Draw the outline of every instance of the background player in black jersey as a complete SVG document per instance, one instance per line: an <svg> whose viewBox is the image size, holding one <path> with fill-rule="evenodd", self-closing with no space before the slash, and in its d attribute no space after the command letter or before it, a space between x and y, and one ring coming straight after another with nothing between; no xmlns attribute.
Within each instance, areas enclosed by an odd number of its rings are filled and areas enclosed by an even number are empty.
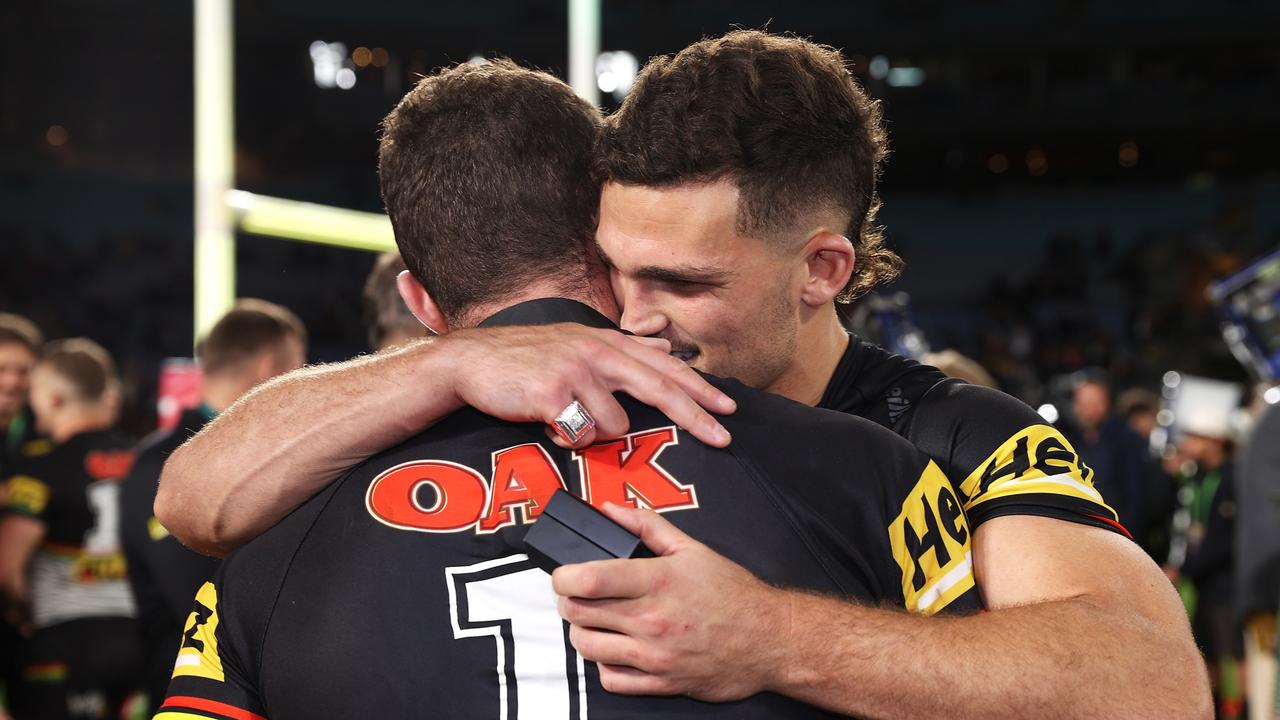
<svg viewBox="0 0 1280 720"><path fill-rule="evenodd" d="M590 653L607 664L628 657L663 657L605 678L619 691L688 693L707 699L739 697L767 686L852 713L987 717L1043 714L1201 716L1209 711L1206 677L1176 597L1157 569L1124 535L1070 444L1026 406L996 392L964 384L846 335L833 306L893 274L897 265L874 227L875 182L885 142L877 108L854 83L837 52L809 42L755 32L737 32L650 62L600 138L597 169L604 183L597 243L609 262L626 329L667 339L678 356L699 369L735 376L800 401L870 418L910 439L943 467L974 526L977 577L991 614L920 627L910 618L858 607L791 597L801 631L787 637L779 665L742 665L773 650L777 641L752 620L769 617L779 598L758 584L727 585L702 593L719 560L692 556L661 578L636 577L636 566L623 563L562 572L565 594L608 601L617 613L595 615L591 622L626 636ZM550 420L575 396L596 414L604 438L624 431L627 422L606 391L665 384L669 392L651 393L673 419L713 443L728 442L709 418L685 406L676 384L713 411L724 412L725 401L642 350L606 334L550 332L517 335L471 333L418 346L394 358L336 366L268 387L223 428L215 425L173 456L158 501L205 546L232 545L276 520L348 463L467 403L504 418ZM288 452L278 419L290 413L322 413L328 397L306 387L320 377L352 401ZM243 453L271 455L304 475L247 476L216 456L231 436L253 435ZM225 504L192 508L195 476L212 465L236 491ZM648 633L628 622L627 614L715 630L704 634ZM433 378L431 394L397 398L393 390L413 376ZM730 632L761 638L753 653L730 652ZM602 598L601 588L642 588L639 598ZM620 353L642 365L621 371ZM565 602L570 618L584 608Z"/></svg>
<svg viewBox="0 0 1280 720"><path fill-rule="evenodd" d="M28 405L30 373L44 339L38 328L25 317L8 313L0 313L0 507L4 506L7 489L3 481L7 476L7 468L17 457L22 446L35 438L34 418ZM4 606L4 600L0 598L0 688L12 687L17 677L18 634L7 620L9 615ZM0 719L5 717L5 711L0 706Z"/></svg>
<svg viewBox="0 0 1280 720"><path fill-rule="evenodd" d="M140 443L132 472L122 486L120 501L121 538L128 565L128 575L137 605L137 614L146 662L146 688L153 715L164 696L191 601L199 587L211 577L217 561L183 547L152 515L156 487L165 458L178 446L247 391L265 380L302 366L306 355L306 331L300 319L286 308L263 300L242 299L216 322L197 349L204 375L199 407L184 411L174 429L157 432Z"/></svg>
<svg viewBox="0 0 1280 720"><path fill-rule="evenodd" d="M730 572L781 585L927 612L959 603L979 608L968 571L936 577L927 562L904 569L896 557L898 535L936 544L937 552L967 556L968 530L944 475L906 441L866 420L814 409L728 381L714 381L739 397L739 410L728 422L740 439L728 450L709 448L680 432L660 413L624 398L634 424L624 439L575 452L554 446L538 424L513 424L466 410L366 462L230 558L197 596L162 717L289 718L345 717L552 718L806 718L832 715L770 693L712 707L688 698L628 697L602 691L595 672L570 649L549 576L526 558L521 538L555 491L566 488L594 504L646 504L741 563ZM586 246L596 194L586 174L599 113L552 76L495 61L483 66L462 65L423 79L386 119L380 154L381 185L398 242L414 274L399 277L403 296L415 313L440 328L567 322L600 328L617 327L602 313L617 314L604 269ZM916 501L921 493L950 507L936 518ZM542 231L521 221L530 212L543 215ZM447 264L452 273L423 272Z"/></svg>
<svg viewBox="0 0 1280 720"><path fill-rule="evenodd" d="M28 403L30 374L43 341L42 335L36 326L24 317L0 312L0 477L4 477L5 465L16 457L23 443L34 438L36 434L32 415Z"/></svg>
<svg viewBox="0 0 1280 720"><path fill-rule="evenodd" d="M112 360L104 349L86 338L55 341L46 345L32 375L31 402L39 427L53 445L26 450L8 479L8 496L0 528L0 592L29 606L30 635L22 651L21 680L12 704L17 718L110 718L119 716L121 703L136 687L140 656L134 621L134 605L125 576L125 562L118 543L118 484L132 466L132 439L113 429L118 411L119 383Z"/></svg>

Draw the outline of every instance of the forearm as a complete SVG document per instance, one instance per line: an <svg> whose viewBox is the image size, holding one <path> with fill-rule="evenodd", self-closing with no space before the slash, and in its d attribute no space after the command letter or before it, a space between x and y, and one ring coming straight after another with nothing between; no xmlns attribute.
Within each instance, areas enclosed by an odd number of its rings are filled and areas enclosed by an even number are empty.
<svg viewBox="0 0 1280 720"><path fill-rule="evenodd" d="M1197 651L1150 620L1110 610L1083 599L1059 600L958 618L926 618L893 611L855 606L832 599L790 592L785 594L791 620L782 642L784 657L773 691L842 713L867 717L1021 718L1116 717L1143 718L1202 718L1212 716L1203 667Z"/></svg>
<svg viewBox="0 0 1280 720"><path fill-rule="evenodd" d="M171 455L162 472L155 507L157 518L185 544L204 553L223 554L256 536L363 459L404 440L463 406L452 386L447 340L432 338L396 350L335 364L302 369L256 387Z"/></svg>

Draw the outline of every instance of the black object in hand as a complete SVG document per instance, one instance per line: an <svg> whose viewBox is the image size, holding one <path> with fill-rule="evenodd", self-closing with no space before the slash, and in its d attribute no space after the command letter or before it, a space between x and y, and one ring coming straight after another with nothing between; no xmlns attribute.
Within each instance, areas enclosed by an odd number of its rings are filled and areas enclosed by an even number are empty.
<svg viewBox="0 0 1280 720"><path fill-rule="evenodd" d="M652 553L636 536L572 494L558 489L547 504L542 513L526 534L524 541L528 554L535 564L549 573L561 565L606 559L652 557Z"/></svg>

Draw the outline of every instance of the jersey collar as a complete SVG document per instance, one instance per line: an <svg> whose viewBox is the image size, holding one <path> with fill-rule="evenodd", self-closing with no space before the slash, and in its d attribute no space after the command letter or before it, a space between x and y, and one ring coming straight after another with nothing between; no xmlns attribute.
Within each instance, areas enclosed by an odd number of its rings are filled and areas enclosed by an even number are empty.
<svg viewBox="0 0 1280 720"><path fill-rule="evenodd" d="M542 298L519 303L493 314L481 323L481 327L513 326L518 325L541 325L568 322L603 329L617 329L617 325L598 311L578 301L561 298Z"/></svg>

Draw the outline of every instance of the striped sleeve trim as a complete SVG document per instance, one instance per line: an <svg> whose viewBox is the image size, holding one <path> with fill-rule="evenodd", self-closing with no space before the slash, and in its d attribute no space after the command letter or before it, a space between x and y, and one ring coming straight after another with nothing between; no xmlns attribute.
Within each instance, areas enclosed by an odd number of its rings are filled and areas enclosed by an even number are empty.
<svg viewBox="0 0 1280 720"><path fill-rule="evenodd" d="M161 712L155 717L160 720L167 720L166 713L171 714L175 718L188 718L192 717L207 718L216 718L220 720L267 720L266 717L229 704L209 699L189 696L169 696L161 707Z"/></svg>
<svg viewBox="0 0 1280 720"><path fill-rule="evenodd" d="M1130 532L1108 512L1109 508L1067 496L1052 494L1027 494L996 499L977 505L968 512L969 523L975 528L987 521L1001 516L1040 516L1107 529L1132 540Z"/></svg>

